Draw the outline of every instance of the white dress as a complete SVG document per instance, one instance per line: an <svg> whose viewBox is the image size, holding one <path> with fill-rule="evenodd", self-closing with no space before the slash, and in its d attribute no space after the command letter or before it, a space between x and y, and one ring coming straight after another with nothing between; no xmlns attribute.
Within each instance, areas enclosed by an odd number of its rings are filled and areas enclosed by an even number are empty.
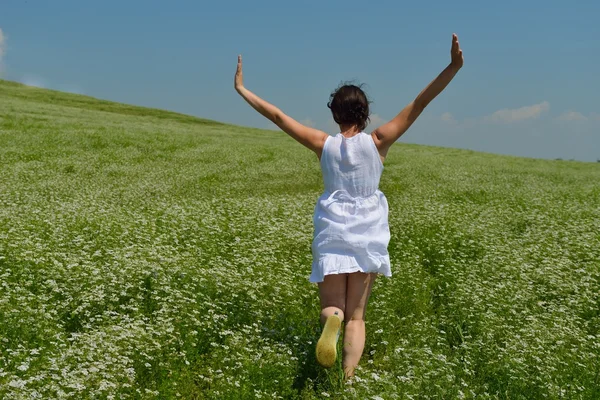
<svg viewBox="0 0 600 400"><path fill-rule="evenodd" d="M314 229L313 241L311 246L313 255L312 270L309 280L314 283L322 282L325 275L358 272L375 272L391 277L390 259L387 248L390 238L388 222L388 203L386 197L378 188L383 166L376 146L371 136L363 131L355 136L348 138L339 133L326 139L320 162L324 180L325 192L318 198L313 217Z"/></svg>

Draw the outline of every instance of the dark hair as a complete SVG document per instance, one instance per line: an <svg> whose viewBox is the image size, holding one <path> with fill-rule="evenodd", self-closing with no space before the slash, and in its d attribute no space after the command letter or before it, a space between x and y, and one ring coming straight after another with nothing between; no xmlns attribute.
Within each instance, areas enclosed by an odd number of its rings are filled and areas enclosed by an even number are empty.
<svg viewBox="0 0 600 400"><path fill-rule="evenodd" d="M360 130L364 130L369 122L369 101L366 95L362 89L363 84L357 85L347 83L343 83L330 94L330 99L327 105L331 110L334 121L338 124L356 124Z"/></svg>

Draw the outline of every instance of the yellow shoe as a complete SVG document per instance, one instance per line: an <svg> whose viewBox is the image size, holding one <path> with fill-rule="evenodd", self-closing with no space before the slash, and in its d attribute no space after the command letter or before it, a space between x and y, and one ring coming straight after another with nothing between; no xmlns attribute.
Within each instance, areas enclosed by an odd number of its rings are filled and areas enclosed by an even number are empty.
<svg viewBox="0 0 600 400"><path fill-rule="evenodd" d="M341 320L336 313L333 315L328 317L325 324L320 338L316 347L316 354L317 362L322 366L328 368L334 365L337 354L337 343L341 326Z"/></svg>

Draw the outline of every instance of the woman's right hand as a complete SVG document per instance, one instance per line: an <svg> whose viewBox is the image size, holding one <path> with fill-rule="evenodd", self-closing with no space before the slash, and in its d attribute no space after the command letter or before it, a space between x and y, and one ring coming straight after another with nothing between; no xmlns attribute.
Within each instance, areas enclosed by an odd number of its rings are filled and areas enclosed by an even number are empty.
<svg viewBox="0 0 600 400"><path fill-rule="evenodd" d="M453 34L452 44L451 49L451 65L455 67L456 69L460 69L463 65L464 60L463 59L463 55L459 45L458 38L456 34Z"/></svg>
<svg viewBox="0 0 600 400"><path fill-rule="evenodd" d="M234 80L234 84L235 90L239 92L244 87L243 84L242 61L242 56L238 54L238 59L237 68Z"/></svg>

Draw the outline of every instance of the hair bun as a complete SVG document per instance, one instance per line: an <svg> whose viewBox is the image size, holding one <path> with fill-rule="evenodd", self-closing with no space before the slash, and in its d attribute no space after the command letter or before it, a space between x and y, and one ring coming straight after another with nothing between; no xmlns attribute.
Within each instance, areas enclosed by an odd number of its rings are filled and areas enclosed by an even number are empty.
<svg viewBox="0 0 600 400"><path fill-rule="evenodd" d="M364 130L369 120L369 102L366 95L361 88L362 85L358 86L351 84L343 84L331 93L329 101L327 105L331 110L335 122L339 124L349 124L356 125L360 130Z"/></svg>

